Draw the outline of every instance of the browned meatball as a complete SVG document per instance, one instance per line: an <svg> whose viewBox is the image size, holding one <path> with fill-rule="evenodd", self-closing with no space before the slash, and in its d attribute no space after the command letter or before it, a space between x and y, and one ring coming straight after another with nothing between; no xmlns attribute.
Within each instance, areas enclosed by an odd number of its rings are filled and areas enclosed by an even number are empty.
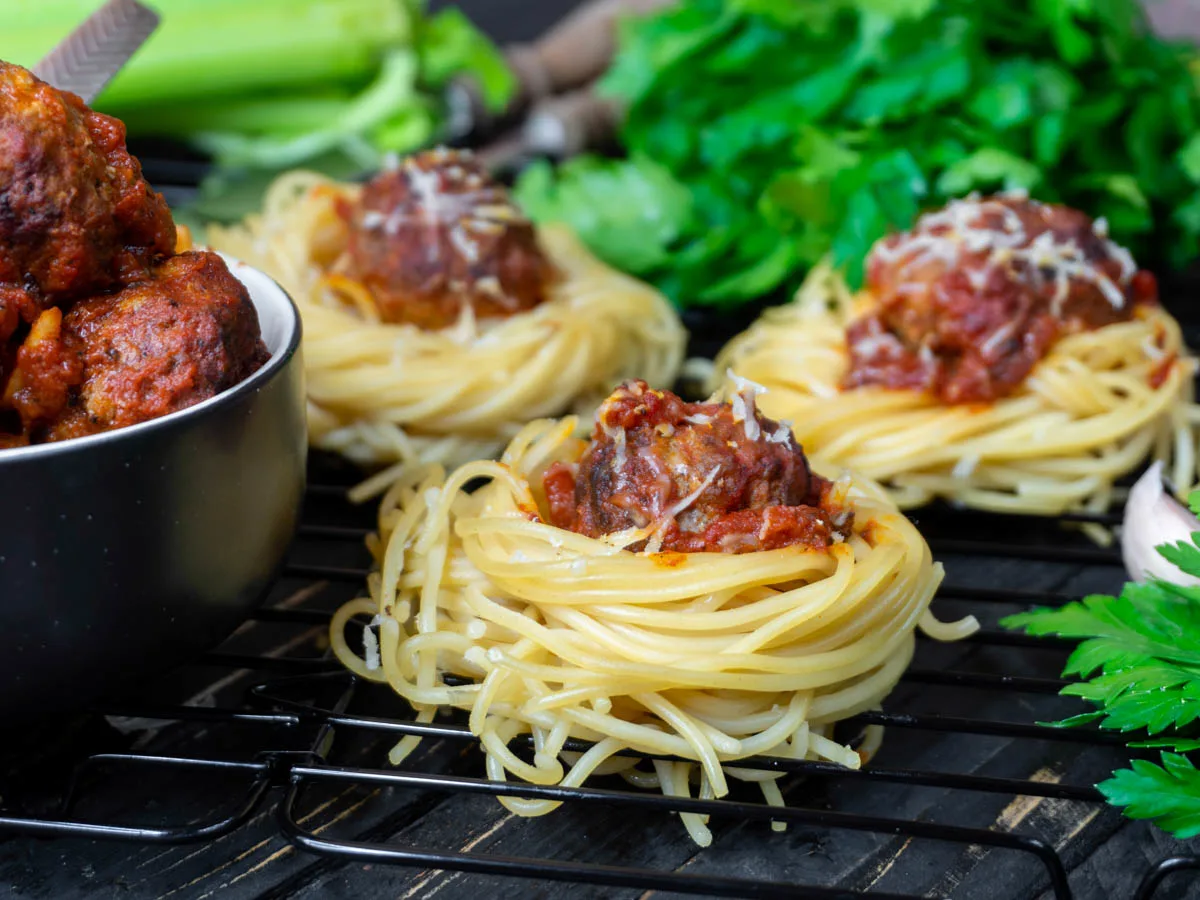
<svg viewBox="0 0 1200 900"><path fill-rule="evenodd" d="M124 126L118 120L90 111L77 96L54 89L20 67L0 62L0 342L12 335L18 321L31 322L45 306L92 295L140 276L154 259L174 252L175 228L165 201L146 184L137 161L126 151Z"/></svg>
<svg viewBox="0 0 1200 900"><path fill-rule="evenodd" d="M847 335L852 362L844 384L849 387L867 385L928 390L947 403L986 402L1012 393L1061 335L1130 319L1137 304L1156 302L1154 276L1139 270L1127 252L1108 239L1105 225L1076 210L1013 196L953 201L944 209L921 216L912 231L878 242L867 261L867 286L879 304L874 313L852 324Z"/></svg>
<svg viewBox="0 0 1200 900"><path fill-rule="evenodd" d="M762 417L754 407L753 394L742 394L734 403L686 403L670 392L652 390L642 381L633 381L619 388L599 409L592 441L574 469L557 463L546 473L544 484L551 523L592 537L658 524L663 550L687 552L746 552L798 544L825 549L833 540L838 526L845 526L849 516L825 504L831 485L813 473L788 427Z"/></svg>
<svg viewBox="0 0 1200 900"><path fill-rule="evenodd" d="M544 301L554 269L538 246L533 225L514 205L505 191L469 153L434 150L405 159L398 168L382 172L364 186L358 204L342 203L339 211L349 225L349 240L343 264L345 272L370 288L383 320L437 330L455 323L467 303L478 318L502 317L525 311Z"/></svg>
<svg viewBox="0 0 1200 900"><path fill-rule="evenodd" d="M63 318L57 309L47 310L38 320L22 348L5 398L19 412L33 441L61 440L132 425L189 407L237 384L266 362L268 354L259 337L258 316L245 289L214 252L191 252L172 257L157 267L148 278L121 291L79 303Z"/></svg>

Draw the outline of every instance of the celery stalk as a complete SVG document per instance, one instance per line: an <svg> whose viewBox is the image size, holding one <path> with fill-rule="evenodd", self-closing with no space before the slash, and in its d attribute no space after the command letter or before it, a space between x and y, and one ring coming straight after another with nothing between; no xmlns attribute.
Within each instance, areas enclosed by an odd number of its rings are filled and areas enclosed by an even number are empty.
<svg viewBox="0 0 1200 900"><path fill-rule="evenodd" d="M329 122L342 115L354 100L353 93L324 91L317 93L299 92L267 96L233 97L212 101L197 101L189 104L171 103L136 108L121 114L130 134L152 134L165 137L186 138L195 133L238 132L250 135L259 134L296 135L328 126Z"/></svg>
<svg viewBox="0 0 1200 900"><path fill-rule="evenodd" d="M432 115L422 108L424 104L416 89L417 59L413 52L398 50L386 56L378 78L336 117L326 122L323 127L299 136L251 136L235 133L198 133L194 142L229 166L251 168L284 168L341 147L350 136L373 132L398 113L423 118L424 126L419 130L417 143L429 138L433 131Z"/></svg>
<svg viewBox="0 0 1200 900"><path fill-rule="evenodd" d="M98 100L97 107L119 115L137 106L248 94L275 89L367 82L376 73L386 50L413 45L416 8L403 0L147 0L162 16L161 26ZM0 6L0 58L31 66L99 4L100 0L6 0Z"/></svg>
<svg viewBox="0 0 1200 900"><path fill-rule="evenodd" d="M361 171L378 165L383 152L411 152L435 138L441 112L438 91L458 74L474 76L490 106L501 109L515 86L515 80L498 50L456 9L425 16L426 0L143 0L159 10L162 25L98 99L95 106L124 120L131 136L156 135L179 138L212 155L217 166L202 187L206 211L243 207L273 172L300 165L316 166L330 172ZM30 66L99 5L101 0L0 0L0 58Z"/></svg>

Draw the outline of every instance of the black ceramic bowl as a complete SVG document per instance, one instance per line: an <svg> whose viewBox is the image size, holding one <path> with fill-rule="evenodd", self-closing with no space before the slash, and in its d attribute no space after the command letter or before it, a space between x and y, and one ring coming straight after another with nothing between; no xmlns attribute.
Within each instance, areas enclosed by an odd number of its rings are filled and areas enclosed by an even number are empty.
<svg viewBox="0 0 1200 900"><path fill-rule="evenodd" d="M194 407L139 425L91 437L0 452L0 716L27 719L58 716L128 682L147 677L210 648L234 630L260 602L281 565L296 526L304 489L306 436L299 315L285 292L261 272L233 261L230 269L247 287L257 310L270 361L245 382Z"/></svg>

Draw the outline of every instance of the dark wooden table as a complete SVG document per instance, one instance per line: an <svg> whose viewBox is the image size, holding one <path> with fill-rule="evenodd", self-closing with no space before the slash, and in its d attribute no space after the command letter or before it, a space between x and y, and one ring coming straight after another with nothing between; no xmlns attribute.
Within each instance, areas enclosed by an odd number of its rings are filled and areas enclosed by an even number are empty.
<svg viewBox="0 0 1200 900"><path fill-rule="evenodd" d="M671 816L619 806L570 804L549 817L527 821L509 816L490 798L456 792L350 784L312 790L298 804L296 819L313 834L376 845L650 868L662 871L983 900L1049 897L1046 875L1028 854L870 830L832 829L805 824L776 835L765 824L729 818L714 822L715 846L697 849ZM909 773L956 773L975 786L983 779L1033 780L1042 794L832 777L790 778L783 793L797 809L858 814L1035 836L1054 849L1067 866L1075 898L1129 899L1151 863L1180 853L1200 853L1200 842L1177 842L1146 824L1126 822L1087 793L1123 756L1112 748L1070 741L897 725L890 729L874 768ZM270 900L328 898L642 898L655 892L480 875L321 857L298 850L281 835L277 816L283 789L274 786L244 825L215 839L176 846L60 838L9 837L0 842L0 897ZM922 641L913 670L886 704L890 712L964 720L1027 724L1077 709L1044 689L1062 665L1062 649L1004 640L995 621L1033 596L1061 597L1118 589L1124 576L1114 556L1053 525L928 513L918 517L947 568L949 586L934 607L945 618L973 611L989 630L983 639L946 647ZM303 680L326 667L323 618L362 583L354 571L367 564L358 534L370 521L369 511L349 509L332 491L310 491L306 529L296 544L290 570L261 614L215 656L154 681L128 703L140 712L205 692L202 705L262 711L245 703L248 686L273 682L272 692L312 703L330 703L319 683ZM6 728L0 747L0 811L51 816L74 765L91 754L109 752L254 762L264 748L304 751L315 735L305 722L205 720L201 711L196 720L125 734L97 715L36 732ZM74 817L148 827L206 822L229 813L248 787L242 777L116 764L87 771L79 781ZM573 3L526 0L477 0L463 4L485 28L503 39L529 39ZM481 775L480 755L468 743L432 738L405 768L424 774ZM368 730L338 728L328 761L339 766L380 768L389 741ZM405 716L402 707L385 693L361 691L350 712ZM1200 898L1195 872L1166 878L1154 898ZM945 684L946 671L970 673L978 686ZM346 474L322 468L318 479L337 482Z"/></svg>

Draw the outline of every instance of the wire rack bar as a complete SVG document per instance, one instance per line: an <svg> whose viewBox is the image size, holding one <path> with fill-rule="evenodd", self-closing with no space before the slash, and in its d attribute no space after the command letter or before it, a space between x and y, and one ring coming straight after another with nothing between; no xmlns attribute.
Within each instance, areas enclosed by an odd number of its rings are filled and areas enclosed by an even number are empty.
<svg viewBox="0 0 1200 900"><path fill-rule="evenodd" d="M365 832L342 839L302 825L299 806L308 792L330 785L403 789L424 796L510 796L671 817L683 811L711 815L715 821L789 822L809 828L896 835L919 841L979 847L1036 858L1046 887L1057 900L1072 898L1066 868L1053 843L1029 833L894 816L855 813L791 802L781 807L735 799L707 800L604 787L570 787L494 782L471 775L329 764L329 749L342 738L378 742L380 762L388 743L407 735L446 740L467 748L478 743L461 719L418 724L409 714L363 712L355 704L389 698L386 689L360 683L319 647L293 640L281 651L248 649L234 643L201 657L198 666L263 679L245 689L244 705L115 702L96 706L95 713L143 720L161 728L218 728L263 735L258 752L248 759L141 753L96 753L82 759L68 780L58 815L0 814L0 833L85 837L150 844L205 843L231 834L272 804L278 831L297 847L334 861L373 862L501 876L706 896L848 898L864 896L839 886L775 882L649 868L447 849ZM151 827L70 815L103 771L200 773L228 780L226 808L208 818ZM760 757L737 765L808 780L905 786L921 789L1099 804L1104 799L1092 785L908 766L871 765L856 771L823 761ZM999 718L886 709L862 713L842 726L849 729L877 725L903 732L966 736L981 740L1095 748L1095 752L1123 746L1126 737L1088 728L1066 729ZM283 572L284 583L306 589L363 584L369 569L362 563L333 561L308 555L305 545L357 553L370 529L365 525L333 523L309 516L299 531L297 551ZM902 684L949 692L988 692L1048 698L1070 682L1015 670L917 664L904 673ZM929 540L936 552L1110 566L1120 564L1114 550L1076 544L1066 547L1017 540L993 542L935 535ZM990 613L1033 605L1059 606L1075 598L1062 592L949 583L939 589L939 601L973 604ZM308 629L320 634L336 601L315 601L296 606L275 602L252 615L254 629ZM962 644L978 652L1065 655L1069 642L1033 638L988 626ZM1170 875L1200 869L1200 856L1170 856L1149 867L1133 900L1150 900ZM365 518L371 510L351 508L345 501L345 485L317 483L308 486L310 505L342 510L338 518ZM1062 517L1064 521L1115 524L1115 514ZM916 894L869 893L880 900L911 900ZM512 748L521 755L532 752L529 738L517 738ZM565 749L582 753L589 745L573 740ZM311 698L333 694L337 699L322 705Z"/></svg>

